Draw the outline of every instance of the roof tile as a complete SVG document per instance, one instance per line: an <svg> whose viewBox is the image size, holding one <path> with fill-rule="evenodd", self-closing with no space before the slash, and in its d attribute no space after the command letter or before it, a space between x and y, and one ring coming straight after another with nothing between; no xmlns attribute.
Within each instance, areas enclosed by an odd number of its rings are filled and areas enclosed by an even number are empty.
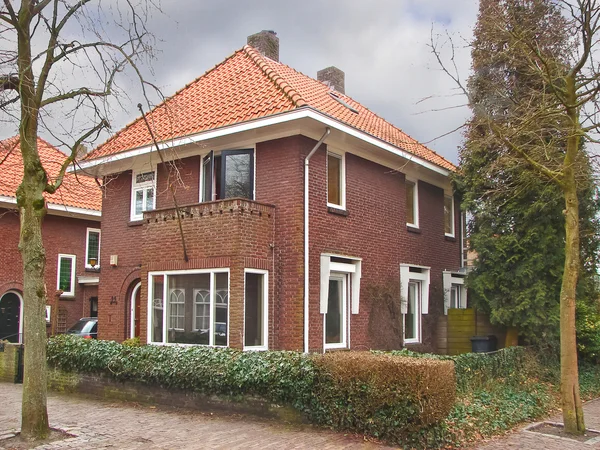
<svg viewBox="0 0 600 450"><path fill-rule="evenodd" d="M94 179L84 176L78 176L69 173L64 176L62 186L53 194L43 194L48 202L54 204L100 211L102 202L101 191ZM23 178L23 163L20 146L19 137L15 136L0 142L0 195L16 198L16 191ZM42 139L38 138L37 146L41 162L47 173L50 182L55 180L65 159L66 155Z"/></svg>
<svg viewBox="0 0 600 450"><path fill-rule="evenodd" d="M337 120L448 170L457 169L453 164L351 98L339 92L334 93L359 113L351 111L330 95L331 90L328 86L285 65L265 57L252 47L247 45L189 84L149 112L148 119L160 141L168 140L293 110L305 106L309 106ZM150 144L151 139L143 121L138 118L90 153L86 159L94 159Z"/></svg>

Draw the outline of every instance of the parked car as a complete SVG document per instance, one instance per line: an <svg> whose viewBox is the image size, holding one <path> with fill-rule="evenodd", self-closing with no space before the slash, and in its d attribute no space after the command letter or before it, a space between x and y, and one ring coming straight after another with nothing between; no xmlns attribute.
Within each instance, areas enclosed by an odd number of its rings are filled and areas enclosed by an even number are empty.
<svg viewBox="0 0 600 450"><path fill-rule="evenodd" d="M71 334L82 337L88 339L97 339L98 319L94 317L88 317L86 318L82 318L65 332L68 334Z"/></svg>

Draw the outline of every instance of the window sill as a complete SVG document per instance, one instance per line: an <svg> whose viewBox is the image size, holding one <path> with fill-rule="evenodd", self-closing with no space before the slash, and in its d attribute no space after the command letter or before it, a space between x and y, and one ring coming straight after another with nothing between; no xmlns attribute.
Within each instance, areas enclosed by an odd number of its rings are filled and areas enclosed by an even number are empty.
<svg viewBox="0 0 600 450"><path fill-rule="evenodd" d="M421 341L419 340L410 340L408 341L404 341L403 345L414 345L421 344Z"/></svg>
<svg viewBox="0 0 600 450"><path fill-rule="evenodd" d="M93 267L86 266L85 268L85 272L98 273L100 273L100 268L99 266Z"/></svg>
<svg viewBox="0 0 600 450"><path fill-rule="evenodd" d="M407 224L407 231L413 233L417 234L421 234L421 232L420 228L416 227L417 226Z"/></svg>
<svg viewBox="0 0 600 450"><path fill-rule="evenodd" d="M456 242L457 240L455 236L447 235L445 235L445 240L451 242Z"/></svg>
<svg viewBox="0 0 600 450"><path fill-rule="evenodd" d="M59 298L60 300L69 301L74 301L75 299L75 294L62 294Z"/></svg>
<svg viewBox="0 0 600 450"><path fill-rule="evenodd" d="M127 226L131 227L140 226L144 224L144 220L142 219L138 219L140 220L132 220L127 223Z"/></svg>
<svg viewBox="0 0 600 450"><path fill-rule="evenodd" d="M338 215L342 216L347 217L349 214L347 210L336 207L328 206L327 208L327 212L331 214Z"/></svg>
<svg viewBox="0 0 600 450"><path fill-rule="evenodd" d="M337 350L348 350L348 346L345 344L331 344L327 345L327 343L324 347L325 352L326 351Z"/></svg>

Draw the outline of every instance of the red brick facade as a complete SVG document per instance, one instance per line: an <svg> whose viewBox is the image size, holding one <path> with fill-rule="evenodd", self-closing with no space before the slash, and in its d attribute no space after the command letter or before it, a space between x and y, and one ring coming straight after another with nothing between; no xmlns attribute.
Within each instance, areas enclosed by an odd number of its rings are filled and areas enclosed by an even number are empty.
<svg viewBox="0 0 600 450"><path fill-rule="evenodd" d="M63 332L80 318L90 316L91 310L90 297L97 297L97 286L77 283L77 276L96 276L96 272L85 269L85 260L87 228L99 228L99 222L68 217L64 217L48 214L44 220L42 230L43 240L46 252L46 264L45 279L48 303L52 308L52 314L55 321L56 332ZM0 241L2 245L0 249L0 297L8 291L15 291L21 294L23 282L23 268L20 254L18 250L19 236L19 217L16 209L0 209ZM56 289L57 285L57 276L58 254L76 255L76 267L75 296L71 298L62 297L57 301Z"/></svg>
<svg viewBox="0 0 600 450"><path fill-rule="evenodd" d="M199 204L200 156L179 160L176 171L159 167L157 183L157 210L145 214L143 223L129 223L131 198L131 171L106 178L102 225L102 269L99 292L99 338L121 340L129 337L131 290L138 281L142 280L140 321L142 341L146 340L147 326L148 271L224 268L230 269L229 346L239 348L243 346L244 294L244 268L257 268L269 271L269 349L303 350L304 336L304 159L316 143L303 135L256 143L255 148L255 201L229 200ZM327 206L326 148L324 144L310 160L310 277L309 350L323 351L323 316L320 312L320 254L327 253L362 259L362 276L359 314L350 315L350 348L364 349L374 347L369 331L371 305L367 293L369 287L389 280L399 283L400 264L412 264L430 267L431 276L429 310L423 317L423 343L432 346L435 318L443 313L442 270L458 270L461 264L459 238L446 238L444 232L444 190L419 180L419 230L408 230L406 224L405 175L349 153L345 155L346 211L342 214L331 212ZM184 262L181 238L166 180L168 173L170 180L176 180L178 204L183 205L182 226L189 262ZM111 267L108 260L112 254L118 257L117 265ZM459 231L459 213L455 210L455 230Z"/></svg>

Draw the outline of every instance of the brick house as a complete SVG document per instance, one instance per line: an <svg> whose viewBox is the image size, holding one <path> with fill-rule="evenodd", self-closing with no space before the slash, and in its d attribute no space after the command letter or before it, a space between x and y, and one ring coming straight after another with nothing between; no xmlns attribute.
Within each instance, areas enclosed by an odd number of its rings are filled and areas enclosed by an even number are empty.
<svg viewBox="0 0 600 450"><path fill-rule="evenodd" d="M395 345L420 344L435 348L435 327L447 307L466 304L466 293L462 286L461 217L448 179L455 166L344 94L344 73L333 66L319 72L315 81L278 61L279 43L274 32L265 31L249 37L246 45L148 113L147 118L161 150L158 154L143 118L136 119L81 161L81 172L104 178L102 270L99 291L100 338L120 340L138 335L143 342L212 345L249 349L282 349L312 351L341 348L363 349L382 346L379 337L395 328ZM374 293L392 289L394 306Z"/></svg>
<svg viewBox="0 0 600 450"><path fill-rule="evenodd" d="M95 315L97 311L98 259L100 244L101 191L94 179L67 174L59 190L54 194L45 196L48 210L42 226L42 233L46 254L45 280L48 306L47 320L49 333L63 332L82 317ZM0 142L0 338L15 342L21 342L23 325L22 316L23 265L18 248L20 227L16 196L16 191L23 176L23 165L18 136ZM50 179L56 176L66 156L44 140L38 138L38 149L42 163Z"/></svg>

